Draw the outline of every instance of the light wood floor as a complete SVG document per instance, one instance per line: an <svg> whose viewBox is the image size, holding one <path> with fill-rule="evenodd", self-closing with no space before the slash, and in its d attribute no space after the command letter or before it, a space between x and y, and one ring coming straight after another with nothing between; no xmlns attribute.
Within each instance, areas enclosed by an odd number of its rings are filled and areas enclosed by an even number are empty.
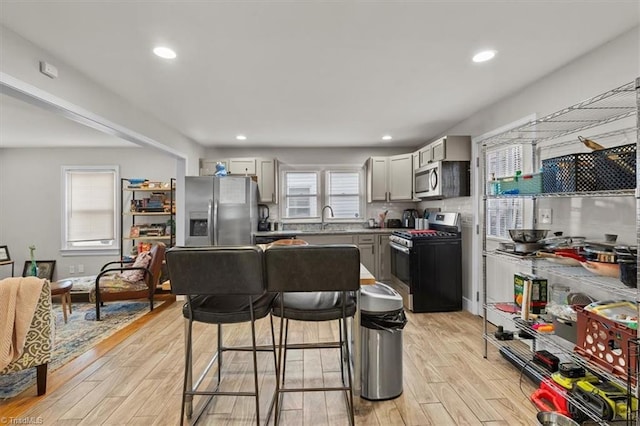
<svg viewBox="0 0 640 426"><path fill-rule="evenodd" d="M488 360L482 357L481 319L465 312L429 314L408 314L409 322L404 330L404 393L394 400L377 402L361 401L356 418L358 425L536 425L535 409L527 398L534 388L490 346ZM43 424L70 425L123 424L156 425L179 425L183 364L183 322L178 302L161 311L155 312L145 324L134 328L118 339L112 349L89 355L71 372L51 373L48 394L35 398L35 388L11 401L0 404L2 416L39 418ZM342 392L320 393L286 394L281 425L348 425ZM338 355L334 349L290 351L287 362L287 384L338 385L340 374ZM253 398L223 396L213 400L198 425L255 425L255 407ZM223 367L223 387L229 390L253 390L253 378L250 353L226 352ZM301 323L291 322L290 342L334 339L338 331L334 323ZM194 328L196 372L203 367L215 350L216 326L197 324ZM262 424L275 385L273 360L269 352L258 353L261 394L261 420ZM243 324L223 327L225 344L250 345L250 325ZM260 344L270 343L269 319L265 318L256 324Z"/></svg>

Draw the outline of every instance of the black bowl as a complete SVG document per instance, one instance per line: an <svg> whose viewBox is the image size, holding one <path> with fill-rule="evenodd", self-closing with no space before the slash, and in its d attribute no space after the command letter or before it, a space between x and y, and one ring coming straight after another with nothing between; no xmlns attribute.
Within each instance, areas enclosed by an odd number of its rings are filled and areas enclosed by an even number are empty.
<svg viewBox="0 0 640 426"><path fill-rule="evenodd" d="M549 230L537 229L510 229L509 232L510 236L514 242L525 243L530 243L537 242L545 238Z"/></svg>

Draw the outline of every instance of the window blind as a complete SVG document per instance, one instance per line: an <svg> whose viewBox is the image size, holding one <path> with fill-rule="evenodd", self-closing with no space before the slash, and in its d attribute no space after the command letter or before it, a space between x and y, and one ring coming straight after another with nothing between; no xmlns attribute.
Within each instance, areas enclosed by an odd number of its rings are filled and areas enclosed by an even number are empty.
<svg viewBox="0 0 640 426"><path fill-rule="evenodd" d="M333 208L335 218L356 218L360 217L360 198L359 194L360 182L360 176L358 172L345 172L327 171L327 204Z"/></svg>
<svg viewBox="0 0 640 426"><path fill-rule="evenodd" d="M318 172L287 172L285 175L285 207L285 217L290 218L301 218L317 216L318 208Z"/></svg>
<svg viewBox="0 0 640 426"><path fill-rule="evenodd" d="M79 245L104 244L105 240L113 242L116 238L115 214L116 204L115 200L116 182L116 172L112 170L66 170L66 187L67 207L66 241L68 245Z"/></svg>

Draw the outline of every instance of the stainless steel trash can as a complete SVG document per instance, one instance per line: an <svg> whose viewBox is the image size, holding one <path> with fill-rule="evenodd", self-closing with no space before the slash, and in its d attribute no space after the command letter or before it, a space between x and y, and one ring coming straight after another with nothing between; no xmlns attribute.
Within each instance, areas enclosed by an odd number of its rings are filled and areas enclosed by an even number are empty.
<svg viewBox="0 0 640 426"><path fill-rule="evenodd" d="M373 400L384 400L398 397L403 392L403 343L402 330L407 322L403 307L402 296L388 285L381 283L361 287L360 309L361 317L361 396L366 399Z"/></svg>

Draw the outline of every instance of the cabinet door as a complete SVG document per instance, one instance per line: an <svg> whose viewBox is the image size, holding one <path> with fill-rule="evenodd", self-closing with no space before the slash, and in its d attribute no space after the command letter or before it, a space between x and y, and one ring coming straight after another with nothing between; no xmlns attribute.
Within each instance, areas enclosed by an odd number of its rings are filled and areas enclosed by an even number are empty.
<svg viewBox="0 0 640 426"><path fill-rule="evenodd" d="M276 169L277 160L273 159L256 159L257 175L257 180L259 195L259 202L266 203L278 203L277 188L277 173Z"/></svg>
<svg viewBox="0 0 640 426"><path fill-rule="evenodd" d="M240 175L256 175L256 160L253 158L230 158L228 168L229 174Z"/></svg>
<svg viewBox="0 0 640 426"><path fill-rule="evenodd" d="M387 167L388 161L388 157L371 157L369 160L369 170L368 174L369 178L369 189L368 200L369 202L376 201L387 201L387 194L388 190L387 186L388 176L388 171Z"/></svg>
<svg viewBox="0 0 640 426"><path fill-rule="evenodd" d="M375 276L378 281L387 281L391 280L391 257L389 243L389 235L378 235L378 268Z"/></svg>
<svg viewBox="0 0 640 426"><path fill-rule="evenodd" d="M389 157L389 201L412 200L413 190L412 182L413 178L413 163L411 153Z"/></svg>
<svg viewBox="0 0 640 426"><path fill-rule="evenodd" d="M364 265L367 270L373 274L375 274L376 266L376 254L375 250L376 246L375 244L359 244L358 247L360 251L360 262Z"/></svg>
<svg viewBox="0 0 640 426"><path fill-rule="evenodd" d="M446 156L446 138L443 138L430 144L429 147L431 147L431 161L433 162L445 160Z"/></svg>
<svg viewBox="0 0 640 426"><path fill-rule="evenodd" d="M200 171L199 176L213 176L216 171L216 164L219 162L223 164L228 171L228 160L224 159L225 160L218 160L200 159Z"/></svg>
<svg viewBox="0 0 640 426"><path fill-rule="evenodd" d="M424 147L418 151L418 159L419 167L421 167L426 166L430 161L431 163L431 146L429 145Z"/></svg>

